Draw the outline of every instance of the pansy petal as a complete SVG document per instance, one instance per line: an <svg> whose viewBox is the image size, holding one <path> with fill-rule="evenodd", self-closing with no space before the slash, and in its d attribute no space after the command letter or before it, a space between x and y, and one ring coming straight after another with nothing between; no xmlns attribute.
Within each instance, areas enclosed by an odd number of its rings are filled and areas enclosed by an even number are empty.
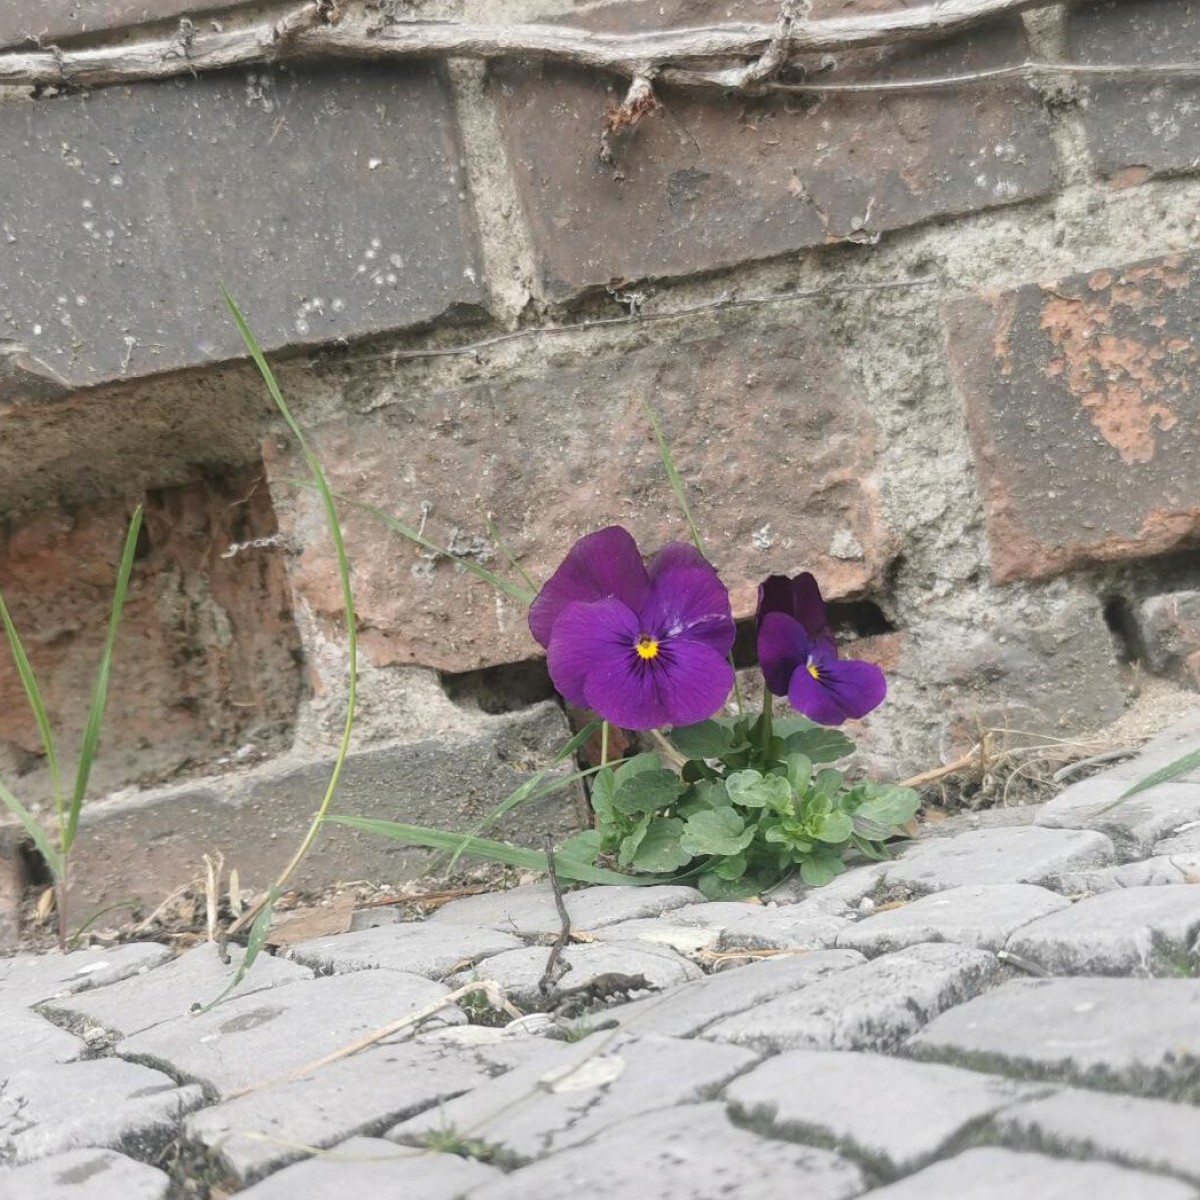
<svg viewBox="0 0 1200 1200"><path fill-rule="evenodd" d="M784 575L770 575L759 585L756 618L760 621L768 612L781 612L795 617L791 581Z"/></svg>
<svg viewBox="0 0 1200 1200"><path fill-rule="evenodd" d="M810 637L815 639L828 635L828 622L826 608L815 577L810 572L803 572L792 581L792 614L804 627Z"/></svg>
<svg viewBox="0 0 1200 1200"><path fill-rule="evenodd" d="M731 649L736 631L732 617L728 591L711 565L701 559L701 565L670 564L660 570L652 585L649 597L639 613L646 631L661 639L683 638L706 645L725 656Z"/></svg>
<svg viewBox="0 0 1200 1200"><path fill-rule="evenodd" d="M887 685L883 671L875 664L859 660L837 660L819 668L820 676L817 682L833 697L846 716L852 718L861 718L878 706L886 696Z"/></svg>
<svg viewBox="0 0 1200 1200"><path fill-rule="evenodd" d="M531 604L528 621L531 633L542 647L548 647L554 625L567 605L576 602L591 602L615 596L634 612L640 610L650 590L650 580L633 537L621 526L610 526L579 539Z"/></svg>
<svg viewBox="0 0 1200 1200"><path fill-rule="evenodd" d="M716 571L713 567L693 544L674 541L666 544L653 555L646 564L649 577L652 582L665 570L678 567L702 567Z"/></svg>
<svg viewBox="0 0 1200 1200"><path fill-rule="evenodd" d="M554 624L547 650L547 667L557 690L570 703L583 707L591 706L586 693L588 675L606 664L631 659L640 661L634 648L640 631L638 616L625 604L614 597L590 602L576 602L564 606Z"/></svg>
<svg viewBox="0 0 1200 1200"><path fill-rule="evenodd" d="M587 679L586 690L587 704L614 724L627 729L643 730L668 725L694 724L710 717L722 707L733 685L733 669L725 657L704 643L684 639L662 645L658 656L651 660L642 659L632 648L623 656L611 655L597 660Z"/></svg>
<svg viewBox="0 0 1200 1200"><path fill-rule="evenodd" d="M789 703L795 711L821 725L834 726L842 724L847 715L833 691L823 686L823 681L814 677L805 665L796 669L791 678L787 693Z"/></svg>
<svg viewBox="0 0 1200 1200"><path fill-rule="evenodd" d="M757 644L759 663L769 690L776 695L788 695L790 682L798 670L804 668L813 646L802 625L788 613L775 611L766 613L759 622Z"/></svg>

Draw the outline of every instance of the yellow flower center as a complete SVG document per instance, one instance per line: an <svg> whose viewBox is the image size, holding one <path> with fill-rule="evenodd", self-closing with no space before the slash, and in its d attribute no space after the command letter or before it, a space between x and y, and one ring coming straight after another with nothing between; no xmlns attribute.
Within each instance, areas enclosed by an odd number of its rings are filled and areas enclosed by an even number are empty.
<svg viewBox="0 0 1200 1200"><path fill-rule="evenodd" d="M810 660L806 665L809 672L812 677L819 680L820 676L820 671L817 665Z"/></svg>
<svg viewBox="0 0 1200 1200"><path fill-rule="evenodd" d="M658 656L660 648L659 643L656 639L649 635L641 635L635 645L635 649L640 657L645 660L649 660Z"/></svg>

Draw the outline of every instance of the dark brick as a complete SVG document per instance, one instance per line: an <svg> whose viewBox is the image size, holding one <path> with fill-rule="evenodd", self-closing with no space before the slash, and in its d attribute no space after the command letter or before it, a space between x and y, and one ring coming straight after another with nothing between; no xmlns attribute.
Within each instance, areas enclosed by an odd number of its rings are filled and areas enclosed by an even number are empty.
<svg viewBox="0 0 1200 1200"><path fill-rule="evenodd" d="M93 779L98 788L168 776L182 766L207 762L247 740L262 748L284 744L300 697L299 643L280 555L258 550L222 557L230 543L271 536L277 529L261 471L241 473L203 485L161 490L148 496L144 528L115 653L101 749ZM68 768L86 721L130 507L120 501L94 505L75 514L46 513L0 532L0 584L35 671ZM7 647L0 649L0 756L24 773L40 766L40 740ZM44 772L8 783L26 797L49 794Z"/></svg>
<svg viewBox="0 0 1200 1200"><path fill-rule="evenodd" d="M572 356L541 371L439 393L413 393L405 403L328 424L313 434L313 445L337 489L417 525L423 503L431 504L426 535L484 556L490 568L505 568L488 537L481 511L490 510L500 531L535 579L546 579L577 537L611 522L626 524L645 550L687 535L641 406L650 397L661 416L711 554L731 587L737 615L752 614L759 580L772 571L814 570L832 598L866 590L878 577L890 553L872 485L875 428L818 308L805 305L802 317L763 324L722 320L725 331L582 361ZM362 648L375 664L416 662L453 672L527 658L538 651L527 631L524 610L452 563L433 563L370 517L347 511L347 546L353 565ZM293 561L293 583L306 607L328 620L331 637L341 621L341 597L319 506L313 495L279 487L281 523L302 551ZM296 476L299 466L293 458L267 461L272 481Z"/></svg>
<svg viewBox="0 0 1200 1200"><path fill-rule="evenodd" d="M48 45L59 39L150 22L179 18L202 11L209 17L213 13L247 4L247 0L147 0L6 0L0 10L0 49L12 46Z"/></svg>
<svg viewBox="0 0 1200 1200"><path fill-rule="evenodd" d="M1167 257L1000 293L985 293L952 306L948 313L949 349L962 387L974 450L983 485L994 573L1001 580L1046 576L1080 564L1144 557L1192 544L1200 532L1200 255Z"/></svg>
<svg viewBox="0 0 1200 1200"><path fill-rule="evenodd" d="M6 283L0 310L0 337L25 346L42 365L75 387L234 357L245 353L216 286L229 285L265 347L324 342L411 325L480 298L473 234L459 190L459 155L447 86L432 67L355 67L351 69L263 69L0 106L0 276Z"/></svg>
<svg viewBox="0 0 1200 1200"><path fill-rule="evenodd" d="M662 89L665 108L615 140L616 168L601 163L597 152L607 104L621 101L625 84L588 73L521 63L499 71L496 89L514 169L533 229L549 294L556 297L618 277L633 279L713 268L846 239L859 240L939 216L972 212L1044 194L1052 185L1052 149L1037 100L1023 84L900 96L846 95L807 99L761 99ZM837 67L820 77L832 81L942 74L1019 61L1026 53L1021 21L1013 17L922 49L903 47L841 55ZM668 0L595 9L572 18L597 29L630 31L729 20L728 5ZM814 18L895 8L891 0L815 0ZM774 21L777 3L741 5L736 18Z"/></svg>
<svg viewBox="0 0 1200 1200"><path fill-rule="evenodd" d="M1200 169L1200 98L1195 79L1138 78L1122 80L1089 80L1083 118L1097 167L1119 186L1138 184L1153 175ZM1076 62L1149 64L1194 61L1200 41L1200 6L1193 0L1107 0L1070 9L1070 55Z"/></svg>

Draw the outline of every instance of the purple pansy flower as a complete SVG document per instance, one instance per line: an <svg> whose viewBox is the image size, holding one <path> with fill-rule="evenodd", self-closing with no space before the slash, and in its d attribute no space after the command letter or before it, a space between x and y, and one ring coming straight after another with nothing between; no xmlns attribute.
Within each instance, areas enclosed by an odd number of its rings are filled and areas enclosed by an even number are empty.
<svg viewBox="0 0 1200 1200"><path fill-rule="evenodd" d="M695 549L679 542L666 545L644 564L634 539L623 527L610 526L579 539L533 602L528 623L534 638L546 649L549 672L558 691L571 703L593 709L615 725L638 730L699 722L719 711L733 684L733 670L727 658L735 636L728 593L711 564Z"/></svg>
<svg viewBox="0 0 1200 1200"><path fill-rule="evenodd" d="M769 576L760 586L757 612L759 661L768 689L775 695L786 695L793 709L822 725L840 725L847 718L861 718L880 704L886 695L886 683L882 670L874 664L857 660L841 660L827 621L825 605L814 577L806 571L791 581L783 576Z"/></svg>

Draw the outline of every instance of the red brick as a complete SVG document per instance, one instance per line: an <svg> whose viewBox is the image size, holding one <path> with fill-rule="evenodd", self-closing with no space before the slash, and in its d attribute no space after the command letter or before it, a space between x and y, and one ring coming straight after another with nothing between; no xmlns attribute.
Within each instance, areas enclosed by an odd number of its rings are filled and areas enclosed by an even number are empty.
<svg viewBox="0 0 1200 1200"><path fill-rule="evenodd" d="M244 347L217 288L220 280L232 290L264 348L317 344L413 326L457 306L477 306L482 299L473 225L461 195L460 157L448 85L431 65L338 67L260 68L0 106L0 277L4 282L0 338L28 348L27 373L52 375L74 388L245 356Z"/></svg>
<svg viewBox="0 0 1200 1200"><path fill-rule="evenodd" d="M207 15L242 5L248 7L248 0L205 0L201 5L194 0L5 0L0 9L0 48L49 44L57 40L110 29L187 16L201 10Z"/></svg>
<svg viewBox="0 0 1200 1200"><path fill-rule="evenodd" d="M245 473L221 481L154 492L147 498L144 531L117 644L95 781L104 785L161 778L185 766L202 764L245 741L277 746L290 729L300 694L298 644L280 552L249 550L223 558L229 545L276 532L267 488L259 474ZM0 584L38 679L61 745L73 752L84 726L111 604L112 590L131 505L108 501L72 514L46 514L0 532ZM6 645L0 651L0 747L29 769L39 765L40 741ZM37 794L45 793L45 778L32 782ZM5 780L20 792L20 780Z"/></svg>
<svg viewBox="0 0 1200 1200"><path fill-rule="evenodd" d="M759 579L771 572L814 570L831 598L864 592L877 580L889 554L888 535L879 520L873 477L874 427L818 309L808 307L795 322L728 328L722 333L590 360L552 363L543 371L434 394L416 393L404 404L333 422L314 433L313 445L338 490L417 525L425 502L431 506L424 532L442 546L459 530L461 545L482 549L490 569L504 569L487 536L481 509L492 511L499 531L536 580L546 578L578 536L614 521L627 525L647 551L670 539L687 537L640 404L651 398L660 413L713 559L722 570L740 617L753 613ZM417 662L454 672L528 658L539 651L526 630L524 608L498 598L492 587L444 561L434 566L371 518L347 511L347 539L364 650L376 664ZM276 487L281 522L302 549L293 566L293 582L302 601L336 629L342 604L327 537L314 495L301 493L289 507L278 498L292 491ZM292 454L267 464L273 482L300 470Z"/></svg>
<svg viewBox="0 0 1200 1200"><path fill-rule="evenodd" d="M1155 175L1200 169L1200 107L1194 78L1156 78L1114 80L1092 79L1086 83L1087 101L1082 113L1095 163L1119 187L1131 186ZM1103 0L1099 3L1074 6L1069 10L1069 43L1072 60L1083 63L1147 64L1194 61L1200 41L1200 9L1193 0Z"/></svg>
<svg viewBox="0 0 1200 1200"><path fill-rule="evenodd" d="M1081 564L1145 557L1189 545L1200 535L1200 255L1172 256L963 300L948 310L948 346L960 383L984 494L994 573L1001 580L1047 576Z"/></svg>
<svg viewBox="0 0 1200 1200"><path fill-rule="evenodd" d="M856 240L940 216L977 211L1043 194L1052 187L1052 150L1039 104L1023 83L899 96L852 95L768 100L662 88L664 109L616 140L616 169L601 162L597 152L607 104L621 100L625 84L589 73L523 63L499 70L496 88L513 166L538 248L547 289L554 298L619 277L632 279L714 268L849 238ZM904 47L842 55L822 82L951 73L1019 61L1027 54L1020 20L1014 17L923 48ZM668 0L593 9L570 18L600 30L632 31L730 20L729 5ZM815 0L814 18L897 8L890 0ZM736 18L774 21L777 3L741 5Z"/></svg>

